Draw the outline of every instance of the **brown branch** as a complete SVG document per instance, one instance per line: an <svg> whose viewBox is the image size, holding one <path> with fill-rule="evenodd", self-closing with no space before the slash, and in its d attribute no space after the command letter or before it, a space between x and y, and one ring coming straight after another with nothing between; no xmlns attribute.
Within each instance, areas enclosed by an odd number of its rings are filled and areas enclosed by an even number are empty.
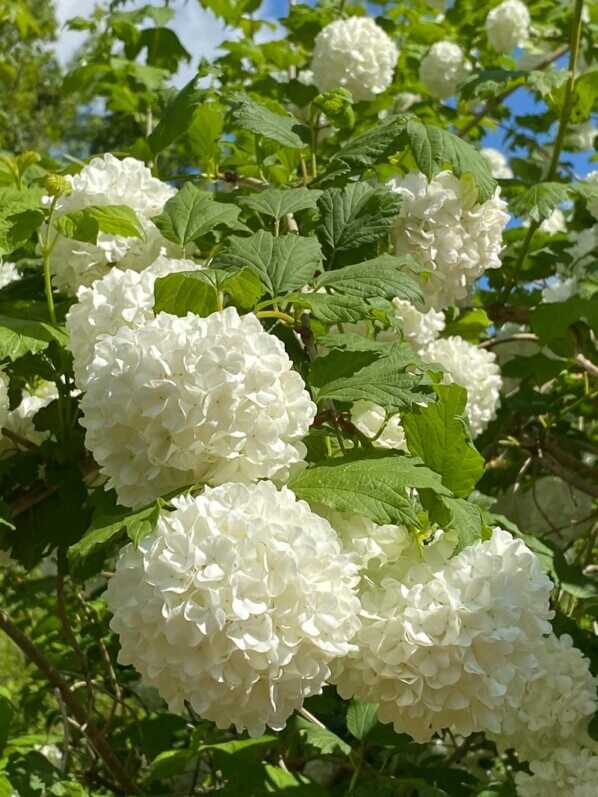
<svg viewBox="0 0 598 797"><path fill-rule="evenodd" d="M92 746L103 760L125 795L139 794L137 786L93 721L88 718L84 707L75 696L57 668L46 657L32 641L19 629L5 612L0 611L0 628L17 646L23 653L40 671L52 686L58 690L67 709L80 726Z"/></svg>
<svg viewBox="0 0 598 797"><path fill-rule="evenodd" d="M561 463L546 451L540 450L538 453L538 458L541 463L548 471L582 492L595 498L598 498L598 483L590 483L586 481L574 471Z"/></svg>
<svg viewBox="0 0 598 797"><path fill-rule="evenodd" d="M456 132L456 136L463 137L479 124L486 116L494 112L500 105L507 98L519 88L522 84L517 84L506 89L497 96L489 100L480 111L475 114L472 119ZM537 66L535 70L541 70L552 64L568 51L569 45L567 44L558 49Z"/></svg>
<svg viewBox="0 0 598 797"><path fill-rule="evenodd" d="M598 469L582 462L572 455L552 443L547 441L543 443L543 450L547 452L561 464L578 472L585 478L592 480L598 485Z"/></svg>
<svg viewBox="0 0 598 797"><path fill-rule="evenodd" d="M60 486L49 484L42 482L39 486L29 491L15 500L10 505L10 517L13 518L27 511L56 493L60 490ZM97 464L93 460L89 460L81 464L81 474L84 479L97 475L99 468Z"/></svg>
<svg viewBox="0 0 598 797"><path fill-rule="evenodd" d="M532 333L516 333L516 334L502 338L493 338L480 343L478 347L482 349L492 349L497 346L507 343L518 341L527 341L538 342L538 337Z"/></svg>
<svg viewBox="0 0 598 797"><path fill-rule="evenodd" d="M526 307L507 306L499 303L495 303L487 306L485 310L490 319L496 323L511 322L524 325L530 324L531 318L531 310Z"/></svg>
<svg viewBox="0 0 598 797"><path fill-rule="evenodd" d="M7 438L13 442L17 445L32 451L38 452L40 450L39 446L33 443L26 438L4 427L1 430L1 435Z"/></svg>
<svg viewBox="0 0 598 797"><path fill-rule="evenodd" d="M582 353L577 354L575 359L578 366L579 366L591 376L598 379L598 367L590 360L583 355Z"/></svg>
<svg viewBox="0 0 598 797"><path fill-rule="evenodd" d="M58 615L65 635L72 649L79 664L80 669L87 686L87 717L89 722L93 708L93 693L88 665L85 656L71 627L66 610L64 588L64 575L60 568L60 563L56 579L56 595Z"/></svg>

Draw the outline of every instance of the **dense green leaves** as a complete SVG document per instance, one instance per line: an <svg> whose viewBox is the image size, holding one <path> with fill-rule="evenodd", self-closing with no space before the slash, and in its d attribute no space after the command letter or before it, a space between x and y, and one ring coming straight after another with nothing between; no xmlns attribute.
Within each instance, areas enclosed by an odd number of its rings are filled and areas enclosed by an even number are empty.
<svg viewBox="0 0 598 797"><path fill-rule="evenodd" d="M290 213L294 213L310 208L314 210L317 206L317 201L322 192L303 188L298 188L290 190L268 189L256 194L240 198L239 203L243 206L259 213L279 219Z"/></svg>
<svg viewBox="0 0 598 797"><path fill-rule="evenodd" d="M42 351L48 347L52 341L64 345L68 339L66 333L61 329L40 321L32 321L0 315L0 359L6 358L15 360L28 353L34 353Z"/></svg>
<svg viewBox="0 0 598 797"><path fill-rule="evenodd" d="M240 269L246 266L254 270L269 293L275 297L302 287L312 279L322 260L320 246L315 238L306 238L292 234L276 237L268 232L261 230L247 238L232 236L228 238L226 250L215 258L214 266L226 269Z"/></svg>
<svg viewBox="0 0 598 797"><path fill-rule="evenodd" d="M203 92L196 88L196 79L195 77L179 91L171 89L167 98L166 103L159 122L148 138L148 143L151 151L155 156L171 144L174 140L188 129L192 121L194 112L201 102L203 97Z"/></svg>
<svg viewBox="0 0 598 797"><path fill-rule="evenodd" d="M413 262L409 256L399 257L385 254L374 259L358 264L348 266L320 275L316 281L316 288L323 287L330 288L345 294L367 298L379 297L389 299L398 298L415 303L422 300L423 296L420 284L414 279L410 271L410 267Z"/></svg>
<svg viewBox="0 0 598 797"><path fill-rule="evenodd" d="M256 273L248 267L232 273L212 268L208 270L199 270L195 272L184 272L172 274L158 279L155 285L155 300L154 309L156 313L163 311L184 317L189 311L203 317L216 311L220 305L219 294L227 294L235 305L242 308L251 308L262 294L263 288Z"/></svg>

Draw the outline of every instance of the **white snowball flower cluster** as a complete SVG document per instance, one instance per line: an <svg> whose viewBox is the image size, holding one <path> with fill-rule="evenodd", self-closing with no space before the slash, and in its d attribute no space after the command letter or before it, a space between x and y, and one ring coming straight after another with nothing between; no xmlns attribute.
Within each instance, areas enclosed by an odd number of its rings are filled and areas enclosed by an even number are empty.
<svg viewBox="0 0 598 797"><path fill-rule="evenodd" d="M554 303L563 302L575 295L577 288L577 280L574 276L563 280L557 277L548 285L542 291L542 303Z"/></svg>
<svg viewBox="0 0 598 797"><path fill-rule="evenodd" d="M419 78L432 95L440 99L444 99L455 94L459 83L465 79L471 70L471 65L466 59L462 50L458 45L448 41L440 41L434 43L421 62L419 72Z"/></svg>
<svg viewBox="0 0 598 797"><path fill-rule="evenodd" d="M555 208L550 215L541 222L539 229L543 232L553 235L557 234L561 232L566 232L566 223L564 214L559 208Z"/></svg>
<svg viewBox="0 0 598 797"><path fill-rule="evenodd" d="M578 649L574 648L572 639L568 634L558 638L553 633L538 645L536 665L527 682L521 703L515 711L507 711L503 721L498 743L501 750L512 748L516 750L520 758L528 760L540 759L555 749L583 740L588 722L597 709L596 688L598 681L590 672L589 662Z"/></svg>
<svg viewBox="0 0 598 797"><path fill-rule="evenodd" d="M9 398L8 394L9 380L8 376L0 369L0 428L5 426L9 412Z"/></svg>
<svg viewBox="0 0 598 797"><path fill-rule="evenodd" d="M403 201L394 229L396 254L410 254L427 270L433 273L424 286L427 306L440 309L466 297L468 287L488 269L499 268L501 264L502 232L510 217L498 188L493 197L484 203L477 203L477 193L470 181L458 178L449 171L442 171L430 181L421 173L411 173L403 178L392 178L387 184L390 189L402 195Z"/></svg>
<svg viewBox="0 0 598 797"><path fill-rule="evenodd" d="M510 53L514 48L524 46L527 42L529 37L530 15L526 5L520 0L505 0L489 11L485 24L489 45L501 53Z"/></svg>
<svg viewBox="0 0 598 797"><path fill-rule="evenodd" d="M313 72L315 85L322 92L341 86L349 90L356 100L372 100L377 95L385 91L392 82L394 71L398 57L398 51L394 43L384 31L370 17L352 17L334 21L321 30L316 37L311 68Z"/></svg>
<svg viewBox="0 0 598 797"><path fill-rule="evenodd" d="M421 550L405 550L395 562L367 572L361 581L362 627L354 641L360 649L339 663L335 678L339 692L344 699L356 695L366 701L379 703L378 716L382 722L392 722L396 731L407 733L417 741L427 741L438 730L450 727L463 736L481 730L500 732L500 712L506 704L518 705L535 660L533 652L540 638L550 630L548 601L551 585L533 552L507 532L496 527L490 540L469 546L452 559L447 559L454 541L439 533L431 545Z"/></svg>
<svg viewBox="0 0 598 797"><path fill-rule="evenodd" d="M578 125L574 125L569 128L567 134L565 141L566 147L575 150L585 151L594 149L594 144L595 140L598 135L598 127L595 127L591 120L589 120Z"/></svg>
<svg viewBox="0 0 598 797"><path fill-rule="evenodd" d="M317 513L327 519L340 537L344 548L350 555L356 555L360 566L364 568L382 566L389 562L396 562L413 544L413 536L407 527L387 524L383 525L377 525L367 517L355 513L334 511L323 505L312 506Z"/></svg>
<svg viewBox="0 0 598 797"><path fill-rule="evenodd" d="M586 181L591 184L596 186L597 193L594 197L588 200L587 205L587 209L595 219L598 219L598 170L592 170L586 177Z"/></svg>
<svg viewBox="0 0 598 797"><path fill-rule="evenodd" d="M21 279L21 275L17 268L15 263L4 261L0 256L0 289L12 283Z"/></svg>
<svg viewBox="0 0 598 797"><path fill-rule="evenodd" d="M529 766L533 774L529 775L524 772L516 772L515 779L518 797L570 797L596 797L598 778L598 757L590 749L573 746L569 746L552 750L546 759L530 761Z"/></svg>
<svg viewBox="0 0 598 797"><path fill-rule="evenodd" d="M416 347L424 346L435 340L445 327L446 321L444 313L433 309L423 312L407 301L395 298L392 303L396 318L401 321L404 337ZM388 339L390 333L384 332L377 337L381 340Z"/></svg>
<svg viewBox="0 0 598 797"><path fill-rule="evenodd" d="M81 403L87 446L118 495L121 504L136 508L167 492L198 481L219 484L228 481L250 481L261 478L288 478L289 468L303 459L306 449L302 442L317 411L279 339L265 331L253 313L241 317L231 306L204 319L189 313L184 319L163 313L135 330L122 326L116 333L97 342L87 376L87 390Z"/></svg>
<svg viewBox="0 0 598 797"><path fill-rule="evenodd" d="M175 194L175 190L151 175L151 171L142 162L130 157L120 160L109 153L102 157L95 158L76 175L65 177L71 184L72 192L67 196L60 197L56 205L55 215L59 216L91 206L125 205L134 210L143 230L143 235L138 238L126 237L99 232L96 245L59 236L51 253L51 268L55 285L66 292L74 294L80 285L89 285L96 279L105 275L111 264L140 271L148 266L163 252L169 253L172 249L172 244L165 240L150 219L161 213L167 200Z"/></svg>
<svg viewBox="0 0 598 797"><path fill-rule="evenodd" d="M35 428L34 417L38 411L45 407L58 397L58 391L54 383L46 383L33 392L25 392L20 404L13 410L9 412L3 425L7 430L36 445L40 445L48 436L48 431L39 431ZM0 456L8 452L14 451L16 447L15 442L7 437L0 437Z"/></svg>
<svg viewBox="0 0 598 797"><path fill-rule="evenodd" d="M486 159L490 165L492 175L496 179L513 179L513 172L508 163L508 160L502 152L494 148L489 147L481 149L481 153Z"/></svg>
<svg viewBox="0 0 598 797"><path fill-rule="evenodd" d="M278 491L271 482L261 482L255 485L225 484L198 497L180 497L174 500L175 512L163 512L153 533L137 546L125 546L104 597L114 615L110 625L120 638L119 663L134 665L147 683L156 687L173 712L182 712L186 700L198 714L224 728L232 724L256 737L263 733L266 725L280 730L292 712L301 706L305 698L320 693L330 674L330 662L354 649L350 642L358 628L357 567L341 550L340 542L330 525L285 487Z"/></svg>
<svg viewBox="0 0 598 797"><path fill-rule="evenodd" d="M400 416L396 413L387 420L387 415L384 408L372 401L362 399L355 402L351 409L351 421L360 432L372 440L375 447L390 449L397 449L407 451L405 434L401 424Z"/></svg>
<svg viewBox="0 0 598 797"><path fill-rule="evenodd" d="M478 347L457 336L451 336L433 342L419 351L420 355L427 363L437 363L443 365L446 370L444 377L445 384L456 383L467 390L467 403L465 412L474 438L481 433L496 416L502 382L501 376L495 353Z"/></svg>
<svg viewBox="0 0 598 797"><path fill-rule="evenodd" d="M114 266L104 277L93 282L91 287L81 286L77 293L78 301L70 309L66 319L66 324L70 337L68 346L73 355L75 382L80 389L85 389L87 375L96 343L105 337L113 335L123 326L134 330L154 318L154 287L157 279L171 273L198 270L198 266L194 261L183 259L171 259L161 256L147 268L140 272L129 269L124 271Z"/></svg>

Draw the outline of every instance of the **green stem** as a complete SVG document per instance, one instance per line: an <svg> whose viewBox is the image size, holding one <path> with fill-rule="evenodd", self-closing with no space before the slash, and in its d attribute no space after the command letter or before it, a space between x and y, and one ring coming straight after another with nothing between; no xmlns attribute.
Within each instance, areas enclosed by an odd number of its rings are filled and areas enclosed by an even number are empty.
<svg viewBox="0 0 598 797"><path fill-rule="evenodd" d="M290 315L286 313L279 311L274 310L270 311L263 311L259 311L255 314L259 319L268 318L275 318L283 321L288 324L295 325L295 319Z"/></svg>
<svg viewBox="0 0 598 797"><path fill-rule="evenodd" d="M572 30L568 71L568 77L565 87L563 102L557 133L550 163L544 181L551 181L557 173L573 103L573 93L576 77L576 72L580 46L582 21L583 0L576 0L573 16ZM519 272L528 254L535 233L540 226L540 222L532 221L523 243L521 252L517 265L516 271Z"/></svg>
<svg viewBox="0 0 598 797"><path fill-rule="evenodd" d="M50 236L52 229L52 224L57 201L57 197L54 197L51 204L46 228L45 241L40 237L40 244L43 264L45 292L49 315L52 325L57 326L54 301L52 290L50 263L50 255L53 247L50 243Z"/></svg>

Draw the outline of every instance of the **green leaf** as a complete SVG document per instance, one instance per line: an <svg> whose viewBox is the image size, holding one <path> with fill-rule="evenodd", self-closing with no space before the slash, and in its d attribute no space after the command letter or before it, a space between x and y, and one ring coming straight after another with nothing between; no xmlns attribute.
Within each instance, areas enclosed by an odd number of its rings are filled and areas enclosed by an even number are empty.
<svg viewBox="0 0 598 797"><path fill-rule="evenodd" d="M35 353L45 350L52 341L64 346L69 338L62 329L40 321L33 321L0 315L0 360L6 358L15 360L30 352Z"/></svg>
<svg viewBox="0 0 598 797"><path fill-rule="evenodd" d="M147 780L149 782L160 780L169 780L183 773L190 768L196 757L190 750L178 750L167 750L162 752L151 762Z"/></svg>
<svg viewBox="0 0 598 797"><path fill-rule="evenodd" d="M376 258L359 264L348 266L324 273L317 278L315 288L331 287L336 291L351 295L365 298L378 297L392 299L396 297L415 303L423 299L423 293L420 284L414 279L409 270L412 260L410 256L395 257L386 253Z"/></svg>
<svg viewBox="0 0 598 797"><path fill-rule="evenodd" d="M0 756L8 740L8 739L12 722L14 715L14 707L8 689L0 686Z"/></svg>
<svg viewBox="0 0 598 797"><path fill-rule="evenodd" d="M166 202L163 213L152 219L164 237L169 240L184 246L209 232L218 226L223 225L230 228L235 226L240 210L235 205L216 202L212 193L199 189L188 181L177 194Z"/></svg>
<svg viewBox="0 0 598 797"><path fill-rule="evenodd" d="M310 365L310 384L316 388L341 378L352 376L355 372L377 360L384 352L387 356L392 344L386 344L387 350L370 349L363 351L345 351L338 349L334 349L324 356L318 358Z"/></svg>
<svg viewBox="0 0 598 797"><path fill-rule="evenodd" d="M567 200L570 194L569 187L565 184L553 182L536 183L514 199L509 206L512 212L521 217L529 217L534 221L539 222L548 217L554 209Z"/></svg>
<svg viewBox="0 0 598 797"><path fill-rule="evenodd" d="M343 323L355 323L371 315L371 309L363 298L331 294L309 293L291 299L294 303L300 307L308 308L315 319L329 325Z"/></svg>
<svg viewBox="0 0 598 797"><path fill-rule="evenodd" d="M348 756L351 752L351 746L327 728L323 728L299 716L293 717L293 724L300 738L304 741L306 745L318 751L324 755L337 755Z"/></svg>
<svg viewBox="0 0 598 797"><path fill-rule="evenodd" d="M205 317L218 310L217 292L213 284L200 276L202 272L184 272L171 274L156 280L154 291L155 300L154 307L154 313L165 312L184 318L189 312Z"/></svg>
<svg viewBox="0 0 598 797"><path fill-rule="evenodd" d="M300 498L312 503L322 503L336 510L362 514L379 524L393 523L420 526L413 503L407 492L409 488L429 489L441 495L451 495L442 484L439 475L427 468L419 460L396 454L372 452L366 456L361 452L356 452L361 456L349 455L342 458L329 460L321 464L308 468L293 476L288 483L289 488Z"/></svg>
<svg viewBox="0 0 598 797"><path fill-rule="evenodd" d="M42 223L43 217L43 212L36 210L24 210L5 217L0 217L0 256L10 254L26 244Z"/></svg>
<svg viewBox="0 0 598 797"><path fill-rule="evenodd" d="M308 139L309 129L291 115L281 115L256 102L246 95L240 92L235 92L230 99L232 121L242 129L262 136L289 148L302 149Z"/></svg>
<svg viewBox="0 0 598 797"><path fill-rule="evenodd" d="M342 189L336 188L327 189L318 200L320 218L316 230L330 269L334 260L340 257L344 263L354 263L364 259L373 251L371 246L387 236L400 209L403 197L385 188L375 188L366 183L353 183Z"/></svg>
<svg viewBox="0 0 598 797"><path fill-rule="evenodd" d="M445 336L452 336L457 335L468 341L476 343L480 340L481 336L485 334L491 325L491 321L483 308L476 308L474 309L462 311L456 320L447 322L444 332Z"/></svg>
<svg viewBox="0 0 598 797"><path fill-rule="evenodd" d="M152 532L158 519L162 503L158 501L135 512L117 505L106 508L113 511L106 513L101 513L93 517L88 531L78 542L69 547L67 554L70 573L79 580L83 580L93 575L117 542L126 534L135 544Z"/></svg>
<svg viewBox="0 0 598 797"><path fill-rule="evenodd" d="M352 735L359 741L364 741L367 736L370 732L378 723L377 716L378 704L366 703L355 697L351 701L347 713L347 728Z"/></svg>
<svg viewBox="0 0 598 797"><path fill-rule="evenodd" d="M191 123L195 109L202 101L204 92L195 87L196 76L178 92L171 90L159 122L148 138L148 143L151 151L155 156L167 147L188 129Z"/></svg>
<svg viewBox="0 0 598 797"><path fill-rule="evenodd" d="M276 237L263 229L251 236L246 238L235 236L228 237L227 250L214 258L213 265L225 269L240 269L246 267L253 269L271 296L279 296L302 287L310 282L321 263L322 255L318 241L312 237L303 237L292 234Z"/></svg>
<svg viewBox="0 0 598 797"><path fill-rule="evenodd" d="M220 160L220 141L223 131L223 112L220 106L213 104L203 104L194 110L191 124L187 132L193 154L197 157L199 161L205 164L207 169L213 170Z"/></svg>
<svg viewBox="0 0 598 797"><path fill-rule="evenodd" d="M274 218L279 219L290 213L294 213L305 209L317 207L317 201L322 192L302 187L290 190L283 190L271 188L256 194L240 198L238 202L241 206Z"/></svg>
<svg viewBox="0 0 598 797"><path fill-rule="evenodd" d="M477 189L479 203L485 202L493 196L497 184L492 176L489 163L481 153L470 144L444 129L413 120L408 122L406 129L410 149L417 166L430 181L440 171L448 165L457 177L472 175Z"/></svg>
<svg viewBox="0 0 598 797"><path fill-rule="evenodd" d="M423 407L415 407L408 413L402 416L402 422L411 454L421 458L425 464L441 476L444 485L458 497L467 496L481 477L484 470L484 459L474 447L465 422L462 417L467 403L467 393L465 388L454 385L436 385L434 388L438 395L438 400Z"/></svg>
<svg viewBox="0 0 598 797"><path fill-rule="evenodd" d="M408 408L418 401L427 400L423 392L429 390L426 374L409 372L406 368L419 364L419 359L409 344L397 343L392 348L388 356L362 368L351 376L342 377L322 386L318 392L318 400L329 399L350 403L363 399L372 401L384 407L387 411L394 412Z"/></svg>
<svg viewBox="0 0 598 797"><path fill-rule="evenodd" d="M481 507L474 503L460 498L453 498L446 496L436 497L434 510L430 514L430 518L437 523L447 532L453 530L458 533L458 541L455 553L484 538L491 529L486 525Z"/></svg>
<svg viewBox="0 0 598 797"><path fill-rule="evenodd" d="M84 212L88 213L97 223L100 232L127 237L138 237L142 234L142 230L135 212L129 207L124 205L106 205L102 206L94 206L86 208Z"/></svg>
<svg viewBox="0 0 598 797"><path fill-rule="evenodd" d="M535 308L532 314L531 327L538 336L541 343L549 343L564 336L571 325L580 320L587 320L588 324L595 332L598 328L598 303L592 299L584 299L577 297L572 297L566 301L540 305Z"/></svg>
<svg viewBox="0 0 598 797"><path fill-rule="evenodd" d="M463 100L468 100L474 98L482 98L487 99L495 97L506 89L513 89L524 83L528 73L523 70L490 69L479 72L462 84L460 92L460 95Z"/></svg>
<svg viewBox="0 0 598 797"><path fill-rule="evenodd" d="M566 70L534 70L529 73L527 80L527 84L532 90L537 92L545 99L552 99L556 90L563 86L567 80L568 74Z"/></svg>
<svg viewBox="0 0 598 797"><path fill-rule="evenodd" d="M96 244L99 230L98 222L88 213L84 210L78 210L58 216L54 220L54 226L61 235L67 238L78 241L92 244Z"/></svg>
<svg viewBox="0 0 598 797"><path fill-rule="evenodd" d="M329 349L337 349L349 352L363 352L372 351L379 352L380 355L389 354L394 342L387 342L379 341L354 333L335 334L319 336L317 340L318 344Z"/></svg>

